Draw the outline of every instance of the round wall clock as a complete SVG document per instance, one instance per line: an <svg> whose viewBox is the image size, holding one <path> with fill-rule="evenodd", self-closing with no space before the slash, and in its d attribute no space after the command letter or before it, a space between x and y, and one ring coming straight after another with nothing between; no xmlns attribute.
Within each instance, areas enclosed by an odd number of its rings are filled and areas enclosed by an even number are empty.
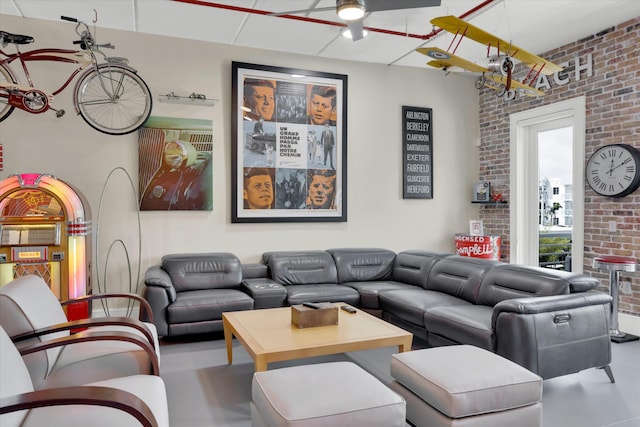
<svg viewBox="0 0 640 427"><path fill-rule="evenodd" d="M632 146L625 144L612 144L600 148L588 159L586 167L586 179L590 187L598 194L609 197L623 197L632 193L640 186L640 151Z"/></svg>

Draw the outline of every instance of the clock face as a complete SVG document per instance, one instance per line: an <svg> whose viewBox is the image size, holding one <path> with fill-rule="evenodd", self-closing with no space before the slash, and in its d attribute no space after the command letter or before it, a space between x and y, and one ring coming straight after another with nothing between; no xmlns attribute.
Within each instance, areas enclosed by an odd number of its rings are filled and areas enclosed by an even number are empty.
<svg viewBox="0 0 640 427"><path fill-rule="evenodd" d="M640 151L629 145L623 144L611 144L598 149L589 159L586 166L586 179L591 188L598 194L610 197L622 197L632 193L640 186Z"/></svg>

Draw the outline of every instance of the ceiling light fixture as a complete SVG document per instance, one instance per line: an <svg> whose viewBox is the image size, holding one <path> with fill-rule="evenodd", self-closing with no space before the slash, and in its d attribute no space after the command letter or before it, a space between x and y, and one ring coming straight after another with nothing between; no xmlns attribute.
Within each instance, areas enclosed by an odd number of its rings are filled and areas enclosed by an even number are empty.
<svg viewBox="0 0 640 427"><path fill-rule="evenodd" d="M350 21L357 20L363 17L365 12L365 7L364 0L337 0L337 13L340 18L346 21Z"/></svg>

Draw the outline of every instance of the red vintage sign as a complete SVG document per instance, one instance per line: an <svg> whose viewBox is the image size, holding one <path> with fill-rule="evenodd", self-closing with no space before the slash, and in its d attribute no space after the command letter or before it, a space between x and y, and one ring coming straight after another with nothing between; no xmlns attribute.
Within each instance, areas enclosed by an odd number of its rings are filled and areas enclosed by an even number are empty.
<svg viewBox="0 0 640 427"><path fill-rule="evenodd" d="M500 256L501 236L476 236L465 234L455 234L455 247L457 255L494 260L500 260Z"/></svg>

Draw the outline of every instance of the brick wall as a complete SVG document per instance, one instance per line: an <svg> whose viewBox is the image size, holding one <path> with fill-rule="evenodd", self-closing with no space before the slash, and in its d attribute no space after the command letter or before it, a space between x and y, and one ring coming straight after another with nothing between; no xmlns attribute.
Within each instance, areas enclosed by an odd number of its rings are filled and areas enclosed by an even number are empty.
<svg viewBox="0 0 640 427"><path fill-rule="evenodd" d="M549 78L550 88L542 88L546 95L540 98L518 97L510 101L497 97L494 91L484 88L480 94L480 120L481 143L479 154L479 180L491 182L493 193L502 193L506 200L510 200L509 187L509 150L510 114L584 95L586 100L585 162L598 147L614 143L625 143L640 149L640 58L637 48L640 43L640 16L594 35L540 55L556 64L569 63L559 78L564 81L571 72L569 82L561 85ZM585 250L584 272L602 280L604 291L608 291L608 274L599 273L591 267L593 258L602 254L612 254L640 258L640 189L627 197L616 199L599 196L585 184ZM509 205L483 205L480 209L480 217L484 223L486 234L503 235L502 253L509 261ZM636 273L634 278L624 274L620 280L631 286L632 295L621 293L619 311L640 317L640 274ZM589 54L592 58L592 76L587 76L587 70L580 70L581 80L575 79L575 57L580 58L583 64ZM612 219L618 223L618 233L608 233L608 223ZM525 76L522 68L516 68L516 78L521 79Z"/></svg>

